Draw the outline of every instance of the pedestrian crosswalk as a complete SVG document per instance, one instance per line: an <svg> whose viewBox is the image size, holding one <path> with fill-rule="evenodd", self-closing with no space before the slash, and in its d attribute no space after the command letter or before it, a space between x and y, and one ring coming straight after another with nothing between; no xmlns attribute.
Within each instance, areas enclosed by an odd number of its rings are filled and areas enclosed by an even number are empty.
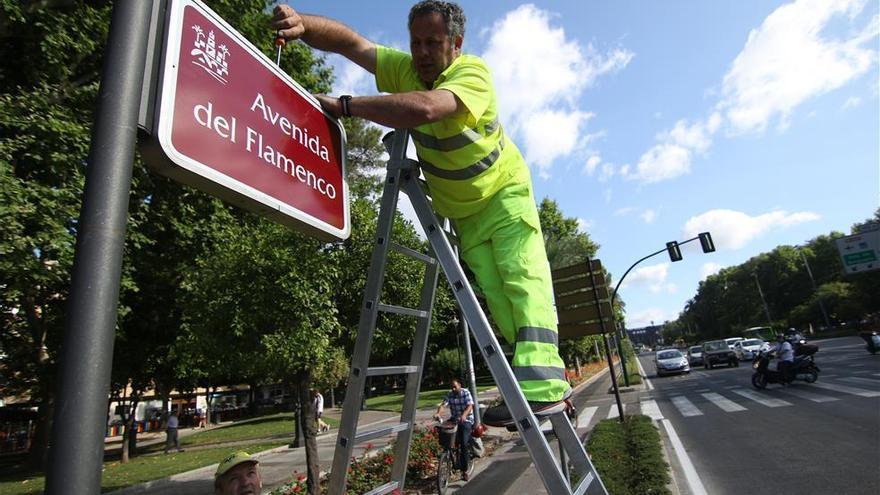
<svg viewBox="0 0 880 495"><path fill-rule="evenodd" d="M644 400L640 403L641 413L656 419L670 417L674 414L685 418L693 418L716 413L739 413L751 410L768 408L773 409L793 406L799 401L807 401L820 404L834 402L849 398L859 397L866 398L880 397L880 379L861 377L835 377L834 380L819 381L811 384L797 383L791 386L760 390L742 386L723 386L717 390L688 388L676 388L669 391L656 390L651 400ZM608 417L616 417L616 407L612 407Z"/></svg>
<svg viewBox="0 0 880 495"><path fill-rule="evenodd" d="M651 392L651 397L644 398L637 404L623 404L625 414L643 414L656 420L672 418L676 416L693 420L715 414L746 414L750 411L779 409L798 405L834 403L842 400L880 397L880 374L874 374L879 378L855 377L835 377L830 380L825 377L812 384L799 383L786 387L774 385L764 391L743 385L720 385L714 388L706 388L693 385L665 390L655 388ZM616 402L605 399L601 405L581 408L578 420L578 428L587 428L604 419L615 419L619 416Z"/></svg>

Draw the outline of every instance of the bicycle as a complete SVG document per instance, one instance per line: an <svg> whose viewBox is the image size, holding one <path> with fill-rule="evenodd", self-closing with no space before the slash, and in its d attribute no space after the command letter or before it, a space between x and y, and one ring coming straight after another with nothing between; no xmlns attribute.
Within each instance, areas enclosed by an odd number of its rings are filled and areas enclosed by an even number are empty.
<svg viewBox="0 0 880 495"><path fill-rule="evenodd" d="M438 436L438 440L443 450L438 460L437 469L437 477L436 482L439 495L445 495L449 481L455 471L461 471L457 468L461 463L460 455L457 443L458 439L457 433L458 427L457 423L447 421L445 422L439 422L433 427ZM467 474L471 475L474 469L475 463L472 458L468 465Z"/></svg>

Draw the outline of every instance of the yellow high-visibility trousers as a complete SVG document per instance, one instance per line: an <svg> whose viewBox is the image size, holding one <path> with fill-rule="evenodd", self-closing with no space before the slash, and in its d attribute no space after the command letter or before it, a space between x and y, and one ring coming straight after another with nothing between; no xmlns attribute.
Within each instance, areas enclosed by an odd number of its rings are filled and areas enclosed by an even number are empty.
<svg viewBox="0 0 880 495"><path fill-rule="evenodd" d="M570 387L565 378L565 365L558 352L558 332L550 269L546 254L537 208L529 184L519 184L502 189L489 202L485 208L476 214L454 220L461 242L461 256L476 277L477 285L486 298L490 312L505 340L515 347L512 365L514 374L527 400L545 402L561 400Z"/></svg>

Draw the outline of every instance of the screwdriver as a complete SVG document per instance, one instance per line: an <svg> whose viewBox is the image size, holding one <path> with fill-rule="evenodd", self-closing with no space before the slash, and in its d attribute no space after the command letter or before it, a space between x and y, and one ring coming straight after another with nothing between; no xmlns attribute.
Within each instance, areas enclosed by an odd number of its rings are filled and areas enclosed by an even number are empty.
<svg viewBox="0 0 880 495"><path fill-rule="evenodd" d="M286 41L281 34L280 29L275 40L275 44L277 48L276 55L276 65L280 66L280 60L281 56L282 48L286 43Z"/></svg>

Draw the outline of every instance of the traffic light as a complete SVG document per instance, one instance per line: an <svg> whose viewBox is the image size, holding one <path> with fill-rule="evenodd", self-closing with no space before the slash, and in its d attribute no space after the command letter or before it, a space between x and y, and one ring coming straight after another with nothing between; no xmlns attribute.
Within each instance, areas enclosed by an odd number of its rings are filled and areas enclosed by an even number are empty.
<svg viewBox="0 0 880 495"><path fill-rule="evenodd" d="M670 258L672 262L682 261L682 256L681 251L679 245L677 241L666 242L666 247Z"/></svg>
<svg viewBox="0 0 880 495"><path fill-rule="evenodd" d="M715 246L710 233L708 232L704 232L699 234L698 234L702 249L704 253L710 253L715 251Z"/></svg>

